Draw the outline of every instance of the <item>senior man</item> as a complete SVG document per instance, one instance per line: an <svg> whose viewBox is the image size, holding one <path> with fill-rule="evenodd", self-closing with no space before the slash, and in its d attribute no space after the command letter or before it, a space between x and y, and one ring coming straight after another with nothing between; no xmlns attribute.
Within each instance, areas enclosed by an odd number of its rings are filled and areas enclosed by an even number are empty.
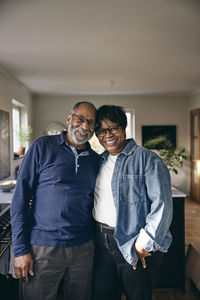
<svg viewBox="0 0 200 300"><path fill-rule="evenodd" d="M67 119L68 131L54 136L44 136L35 140L29 149L21 165L11 207L12 239L15 258L14 263L15 275L20 279L20 300L36 300L55 299L59 283L63 278L64 299L77 300L88 300L90 296L91 276L93 261L93 247L91 213L93 202L93 194L99 162L99 157L90 147L88 141L94 133L96 114L96 109L91 102L80 102L75 104L72 111Z"/></svg>

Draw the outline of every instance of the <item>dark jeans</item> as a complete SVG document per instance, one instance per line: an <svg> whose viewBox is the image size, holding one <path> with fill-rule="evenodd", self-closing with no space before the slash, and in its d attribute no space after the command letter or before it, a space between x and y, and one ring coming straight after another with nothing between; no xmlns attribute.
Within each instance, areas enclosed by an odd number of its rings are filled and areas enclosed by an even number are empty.
<svg viewBox="0 0 200 300"><path fill-rule="evenodd" d="M163 253L159 252L153 252L151 257L146 257L147 269L143 268L140 261L138 261L137 270L133 270L132 266L125 261L114 239L113 235L99 232L96 231L95 236L95 245L94 268L93 272L92 295L92 300L120 300L122 291L124 291L127 300L152 300L152 293L155 277L163 256Z"/></svg>
<svg viewBox="0 0 200 300"><path fill-rule="evenodd" d="M68 247L64 248L47 247L32 245L32 253L34 261L34 276L29 278L29 283L27 284L21 281L19 286L20 292L19 300L51 300L56 299L57 290L60 281L63 279L63 283L64 299L71 300L90 300L91 283L93 260L93 256L94 248L93 241L89 242L79 246Z"/></svg>

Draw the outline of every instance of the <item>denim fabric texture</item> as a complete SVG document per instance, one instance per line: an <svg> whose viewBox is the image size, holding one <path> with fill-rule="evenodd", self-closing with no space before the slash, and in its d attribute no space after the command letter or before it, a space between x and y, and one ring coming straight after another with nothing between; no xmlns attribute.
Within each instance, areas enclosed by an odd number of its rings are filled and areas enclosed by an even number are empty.
<svg viewBox="0 0 200 300"><path fill-rule="evenodd" d="M170 177L169 170L159 156L153 152L143 147L137 145L133 139L129 139L126 146L118 156L116 162L111 183L117 216L117 224L115 230L114 237L121 252L128 263L134 265L138 259L134 249L134 244L137 238L143 243L143 246L148 252L155 251L167 252L172 239L169 229L171 223L173 211L172 202L171 182ZM106 150L102 155L101 165L107 160L109 154Z"/></svg>

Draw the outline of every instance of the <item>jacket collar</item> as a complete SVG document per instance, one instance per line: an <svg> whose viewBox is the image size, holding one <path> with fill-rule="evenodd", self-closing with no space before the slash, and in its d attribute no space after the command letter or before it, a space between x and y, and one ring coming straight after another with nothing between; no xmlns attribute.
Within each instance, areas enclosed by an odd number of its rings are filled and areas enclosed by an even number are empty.
<svg viewBox="0 0 200 300"><path fill-rule="evenodd" d="M127 145L125 147L119 154L123 154L128 156L128 155L132 154L137 146L137 145L134 139L130 138L132 139L127 139L126 142L127 140ZM106 160L108 157L109 153L107 150L103 152L101 156L102 156L102 158Z"/></svg>

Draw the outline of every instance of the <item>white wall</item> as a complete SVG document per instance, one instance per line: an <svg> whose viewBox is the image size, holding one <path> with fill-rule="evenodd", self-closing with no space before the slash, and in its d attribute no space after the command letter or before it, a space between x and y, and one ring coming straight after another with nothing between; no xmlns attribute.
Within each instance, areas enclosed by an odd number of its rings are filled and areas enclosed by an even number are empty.
<svg viewBox="0 0 200 300"><path fill-rule="evenodd" d="M85 97L75 96L63 96L41 95L35 95L33 98L34 130L34 136L35 138L41 135L45 134L46 127L52 122L60 122L64 124L67 116L71 109L74 103L78 101L87 100L95 104L97 107L104 104L112 104L121 105L127 108L134 108L136 116L136 133L135 138L137 143L141 145L141 125L177 125L177 148L186 148L187 154L189 157L189 114L188 109L189 97L185 96L113 96L91 96ZM186 193L189 194L190 179L189 164L189 159L184 163L184 167L180 170L179 175L172 175L172 183Z"/></svg>
<svg viewBox="0 0 200 300"><path fill-rule="evenodd" d="M15 165L16 167L20 162L20 160L14 160L13 157L13 144L12 125L12 99L14 99L24 104L27 108L28 116L29 120L29 124L32 125L32 98L30 92L16 80L11 77L5 73L0 71L0 109L9 112L10 130L10 150L11 172L11 178L13 177Z"/></svg>

